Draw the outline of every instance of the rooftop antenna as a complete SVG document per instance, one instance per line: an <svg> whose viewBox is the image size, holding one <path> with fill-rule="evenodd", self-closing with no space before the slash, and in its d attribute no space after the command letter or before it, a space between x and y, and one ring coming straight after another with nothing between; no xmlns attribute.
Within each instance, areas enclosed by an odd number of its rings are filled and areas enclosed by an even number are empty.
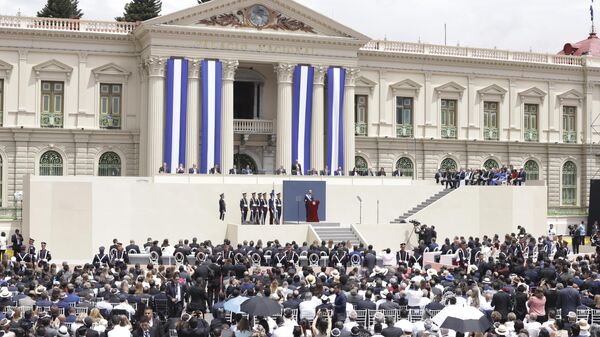
<svg viewBox="0 0 600 337"><path fill-rule="evenodd" d="M444 25L444 45L447 45L447 26L445 22Z"/></svg>
<svg viewBox="0 0 600 337"><path fill-rule="evenodd" d="M596 33L595 30L594 20L594 16L593 1L595 0L591 0L591 3L589 8L590 12L591 24L591 35L594 35Z"/></svg>

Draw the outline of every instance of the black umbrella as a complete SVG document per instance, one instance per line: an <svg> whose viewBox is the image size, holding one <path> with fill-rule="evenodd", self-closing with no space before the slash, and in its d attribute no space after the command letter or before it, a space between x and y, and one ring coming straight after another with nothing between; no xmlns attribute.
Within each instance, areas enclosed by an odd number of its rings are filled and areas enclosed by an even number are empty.
<svg viewBox="0 0 600 337"><path fill-rule="evenodd" d="M281 310L282 308L280 304L274 300L266 297L255 296L246 301L241 304L241 311L253 316L269 316L279 314L281 314Z"/></svg>
<svg viewBox="0 0 600 337"><path fill-rule="evenodd" d="M440 311L437 315L433 317L433 322L437 324L441 328L445 328L464 333L467 332L486 332L491 326L489 319L480 311L472 306L464 307L456 305L452 305L446 307Z"/></svg>

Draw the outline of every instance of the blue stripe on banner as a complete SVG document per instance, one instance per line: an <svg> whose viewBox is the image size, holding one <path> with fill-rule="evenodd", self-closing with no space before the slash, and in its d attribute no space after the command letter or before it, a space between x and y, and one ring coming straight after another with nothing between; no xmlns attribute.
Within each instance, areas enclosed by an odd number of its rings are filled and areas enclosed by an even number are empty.
<svg viewBox="0 0 600 337"><path fill-rule="evenodd" d="M167 165L171 173L175 173L173 166L172 159L172 140L173 128L172 130L173 122L173 79L174 75L173 71L174 67L174 59L168 59L167 62L166 90L166 111L165 122L164 147L163 154L164 158L163 160Z"/></svg>
<svg viewBox="0 0 600 337"><path fill-rule="evenodd" d="M222 66L220 61L216 60L203 60L201 64L202 74L202 141L201 152L200 173L208 173L210 169L216 165L220 165L221 158L220 157L221 141L220 137L221 133L221 106L222 84Z"/></svg>
<svg viewBox="0 0 600 337"><path fill-rule="evenodd" d="M164 151L163 150L164 160L172 173L175 173L179 164L185 165L186 137L187 94L188 68L188 61L183 59L176 59L172 58L167 61L166 107Z"/></svg>
<svg viewBox="0 0 600 337"><path fill-rule="evenodd" d="M185 168L186 162L186 152L187 130L187 109L188 87L188 71L189 61L185 59L182 60L181 73L181 100L180 104L181 108L180 119L180 123L179 156L179 162L183 164Z"/></svg>
<svg viewBox="0 0 600 337"><path fill-rule="evenodd" d="M343 157L343 104L344 92L345 70L341 68L332 67L328 69L328 75L327 128L327 164L329 167L330 173L332 176L340 165L345 171Z"/></svg>
<svg viewBox="0 0 600 337"><path fill-rule="evenodd" d="M294 71L292 113L292 160L298 160L303 169L303 174L306 174L311 168L310 153L311 122L312 124L312 102L314 75L314 68L310 66L297 65Z"/></svg>
<svg viewBox="0 0 600 337"><path fill-rule="evenodd" d="M339 88L340 92L339 103L339 135L338 133L339 140L338 145L339 143L338 150L338 166L341 166L342 172L346 171L344 160L344 133L345 131L343 125L343 120L344 104L343 106L344 98L344 94L346 70L344 68L340 68L340 77Z"/></svg>

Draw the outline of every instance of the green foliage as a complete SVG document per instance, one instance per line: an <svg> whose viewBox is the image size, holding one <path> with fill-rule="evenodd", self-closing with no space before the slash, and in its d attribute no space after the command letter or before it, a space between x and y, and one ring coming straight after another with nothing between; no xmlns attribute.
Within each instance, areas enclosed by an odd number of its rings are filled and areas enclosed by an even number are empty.
<svg viewBox="0 0 600 337"><path fill-rule="evenodd" d="M162 6L162 2L159 0L133 0L126 4L124 8L124 12L122 17L117 17L116 20L121 21L134 22L143 21L159 16Z"/></svg>
<svg viewBox="0 0 600 337"><path fill-rule="evenodd" d="M78 19L82 17L83 15L82 11L78 7L78 0L47 0L47 2L43 9L37 13L37 17L62 18L71 18Z"/></svg>

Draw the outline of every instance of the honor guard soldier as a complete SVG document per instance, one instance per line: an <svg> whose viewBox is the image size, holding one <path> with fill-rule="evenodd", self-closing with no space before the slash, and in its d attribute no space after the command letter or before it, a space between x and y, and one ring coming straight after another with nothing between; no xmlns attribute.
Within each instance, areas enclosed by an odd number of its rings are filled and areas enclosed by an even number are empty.
<svg viewBox="0 0 600 337"><path fill-rule="evenodd" d="M397 262L398 266L408 266L409 259L410 255L405 249L406 245L405 243L401 243L400 247L400 251L397 252L396 257Z"/></svg>
<svg viewBox="0 0 600 337"><path fill-rule="evenodd" d="M293 249L292 245L288 243L286 246L285 256L288 263L289 264L297 264L299 261L299 255Z"/></svg>
<svg viewBox="0 0 600 337"><path fill-rule="evenodd" d="M120 243L117 243L117 249L114 253L114 254L112 258L113 265L118 267L125 268L129 261L127 252L124 249L122 243L118 242Z"/></svg>
<svg viewBox="0 0 600 337"><path fill-rule="evenodd" d="M284 252L282 247L280 247L278 251L273 257L272 261L273 267L281 268L286 266L288 261L287 260L285 252Z"/></svg>
<svg viewBox="0 0 600 337"><path fill-rule="evenodd" d="M99 253L94 256L92 263L96 269L101 268L108 266L110 259L110 258L107 253L106 255L105 252L105 247L101 246L100 248L99 246Z"/></svg>
<svg viewBox="0 0 600 337"><path fill-rule="evenodd" d="M22 250L15 255L16 261L20 263L23 262L27 262L28 258L29 260L29 255L26 250L26 248L24 245L19 247Z"/></svg>
<svg viewBox="0 0 600 337"><path fill-rule="evenodd" d="M46 249L46 242L41 242L41 248L38 253L37 256L38 266L42 268L43 268L48 265L49 261L51 261L52 258L49 250Z"/></svg>
<svg viewBox="0 0 600 337"><path fill-rule="evenodd" d="M254 191L250 199L250 223L256 224L257 222L258 224L257 217L258 205L258 201L256 197L256 193Z"/></svg>
<svg viewBox="0 0 600 337"><path fill-rule="evenodd" d="M275 203L275 199L273 194L271 194L268 202L269 218L269 222L271 225L275 223L276 215Z"/></svg>
<svg viewBox="0 0 600 337"><path fill-rule="evenodd" d="M275 224L281 224L282 205L281 194L282 193L277 193L277 196L275 200L275 209L276 213L275 218Z"/></svg>
<svg viewBox="0 0 600 337"><path fill-rule="evenodd" d="M331 258L330 265L332 267L346 267L348 256L344 250L340 248L339 248Z"/></svg>
<svg viewBox="0 0 600 337"><path fill-rule="evenodd" d="M28 254L27 252L26 262L28 262L35 263L36 259L36 250L34 244L35 240L32 238L30 238L29 241Z"/></svg>
<svg viewBox="0 0 600 337"><path fill-rule="evenodd" d="M245 191L243 194L242 192L242 197L240 200L240 201L241 223L244 224L246 223L247 216L249 208L248 200L247 199Z"/></svg>

